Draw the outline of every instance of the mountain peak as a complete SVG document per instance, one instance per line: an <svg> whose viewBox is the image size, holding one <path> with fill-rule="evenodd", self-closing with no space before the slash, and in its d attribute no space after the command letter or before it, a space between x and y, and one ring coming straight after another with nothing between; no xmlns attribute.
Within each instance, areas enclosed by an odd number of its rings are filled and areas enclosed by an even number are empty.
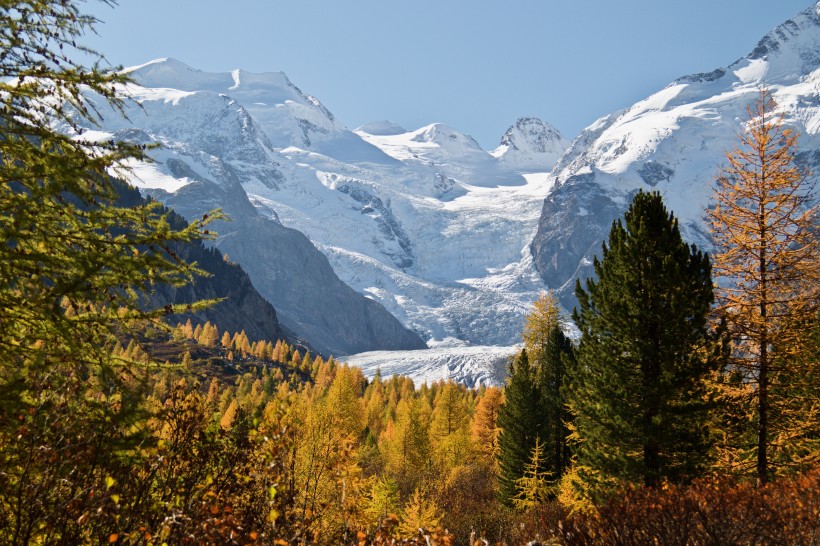
<svg viewBox="0 0 820 546"><path fill-rule="evenodd" d="M470 136L442 123L434 123L418 129L412 132L413 136L411 141L422 143L434 143L445 148L453 150L466 148L467 149L481 149L479 144Z"/></svg>
<svg viewBox="0 0 820 546"><path fill-rule="evenodd" d="M761 39L751 53L746 58L750 60L764 59L773 54L782 53L786 50L790 50L805 63L810 62L817 64L816 57L816 27L820 26L820 1L814 6L803 10L794 17L779 25ZM811 59L807 59L805 55L806 51L811 52ZM805 69L805 65L799 68Z"/></svg>
<svg viewBox="0 0 820 546"><path fill-rule="evenodd" d="M506 131L501 140L501 146L506 146L510 149L530 153L547 153L555 151L556 143L562 149L566 146L562 144L564 140L560 132L549 124L536 117L521 117Z"/></svg>
<svg viewBox="0 0 820 546"><path fill-rule="evenodd" d="M762 37L750 53L726 68L719 68L710 72L688 75L677 79L673 84L682 83L699 83L716 81L727 75L734 76L743 84L761 85L767 82L771 85L777 78L808 74L820 67L820 32L820 1L814 5L803 10L790 19L779 25Z"/></svg>
<svg viewBox="0 0 820 546"><path fill-rule="evenodd" d="M506 131L501 140L501 144L492 154L502 160L517 165L522 168L535 168L539 170L548 170L566 149L568 144L559 131L546 122L536 117L521 117Z"/></svg>

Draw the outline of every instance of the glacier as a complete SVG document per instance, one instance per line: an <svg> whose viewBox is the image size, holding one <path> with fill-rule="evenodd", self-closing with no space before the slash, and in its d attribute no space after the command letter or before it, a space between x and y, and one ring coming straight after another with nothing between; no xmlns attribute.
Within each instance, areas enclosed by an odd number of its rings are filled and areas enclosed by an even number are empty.
<svg viewBox="0 0 820 546"><path fill-rule="evenodd" d="M323 330L302 323L296 293L285 310L275 284L268 283L264 269L276 269L281 249L252 254L237 239L254 237L253 228L245 226L250 215L302 233L322 252L341 281L377 303L433 348L407 353L403 361L426 362L424 366L398 368L428 370L410 375L421 380L447 376L471 384L500 382L506 356L516 351L526 311L546 286L538 274L528 248L538 224L541 203L549 191L548 170L568 145L558 131L539 119L523 118L510 128L497 151L485 152L473 138L439 122L409 132L389 122L375 122L350 131L314 97L304 93L282 73L252 74L239 69L224 73L205 73L174 59L159 59L127 70L133 81L120 90L128 105L124 116L104 111L102 128L86 127L99 132L98 138L119 138L141 143L157 142L163 146L150 152L153 162L131 166L130 183L189 217L215 206L224 207L242 229L227 223L217 227L216 245L247 270L258 289L275 304L286 325L312 342ZM370 351L380 347L346 344L340 339L332 349L349 353L335 356L357 362L349 347ZM386 371L399 354L379 350L377 359ZM431 368L449 369L444 375L430 373Z"/></svg>

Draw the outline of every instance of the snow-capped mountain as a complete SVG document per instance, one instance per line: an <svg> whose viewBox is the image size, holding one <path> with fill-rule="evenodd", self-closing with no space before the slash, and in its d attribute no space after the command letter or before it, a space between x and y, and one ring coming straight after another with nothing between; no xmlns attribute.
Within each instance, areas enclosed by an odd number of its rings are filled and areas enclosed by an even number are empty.
<svg viewBox="0 0 820 546"><path fill-rule="evenodd" d="M748 119L746 107L758 98L761 86L769 89L785 116L785 122L800 133L800 161L813 172L820 170L820 9L820 3L779 26L764 37L749 55L724 68L680 78L658 92L626 109L600 119L582 132L556 164L548 183L555 186L544 202L538 230L531 247L540 275L550 287L560 289L561 301L568 307L574 305L573 291L576 278L590 276L592 257L601 253L601 242L607 237L612 221L623 214L633 196L639 189L659 191L680 222L684 238L707 249L710 245L703 214L710 201L714 180L719 168L725 161L725 152L735 147L737 134Z"/></svg>
<svg viewBox="0 0 820 546"><path fill-rule="evenodd" d="M303 96L279 73L244 78L250 89L244 91L253 100L283 100L292 113L284 116L278 111L262 117L268 124L281 123L283 135L270 130L273 140L247 108L223 92L223 86L241 86L242 73L221 75L200 73L174 60L163 60L132 69L135 79L144 77L149 82L163 81L163 86L128 85L121 90L131 101L125 117L104 109L104 127L87 129L85 138L124 139L140 143L158 142L164 146L153 154L154 163L135 165L130 183L167 204L186 218L195 218L214 208L222 208L232 220L214 226L219 234L216 246L246 270L256 288L275 308L282 323L321 352L337 354L382 349L417 349L425 347L424 341L392 316L379 303L356 292L338 278L327 259L301 232L281 224L274 210L246 192L244 184L275 192L288 182L273 142L294 139L298 142L339 131L344 139L347 130L337 127L316 100ZM362 142L364 151L381 152ZM321 116L326 120L320 131L316 129ZM300 108L292 105L298 100L302 101ZM318 123L307 124L307 117Z"/></svg>
<svg viewBox="0 0 820 546"><path fill-rule="evenodd" d="M375 306L385 308L425 341L451 340L453 345L512 345L519 342L523 316L544 285L536 271L528 247L537 227L540 205L547 192L546 174L563 139L551 127L537 120L520 121L509 131L501 150L488 154L471 137L440 123L409 131L389 122L370 123L354 131L347 129L314 98L297 89L282 73L252 74L240 70L219 74L198 71L174 59L161 59L128 70L134 82L121 90L133 102L125 117L106 112L104 126L85 134L163 144L153 153L155 163L135 165L130 182L190 218L221 206L234 220L217 226L217 247L247 270L255 286L274 304L283 323L314 345L337 354L386 349L415 349L421 346L373 309L363 312L350 296L342 304L336 294L344 291L330 279L332 272ZM467 382L487 381L498 373L485 368L497 360L472 358L487 365L454 365L452 375ZM333 271L308 255L296 232L302 233L324 254ZM516 152L527 158L528 168L510 157Z"/></svg>
<svg viewBox="0 0 820 546"><path fill-rule="evenodd" d="M511 127L507 131L501 139L501 145L491 153L510 167L525 172L542 169L544 165L553 165L567 148L569 144L557 130L541 119L530 117L522 117Z"/></svg>
<svg viewBox="0 0 820 546"><path fill-rule="evenodd" d="M508 129L497 149L487 153L469 136L438 122L412 131L385 120L349 130L313 97L302 92L281 73L205 73L168 58L130 69L134 82L121 90L136 103L125 119L111 112L101 128L90 128L86 135L163 143L150 164L134 165L132 183L190 217L221 205L234 219L220 226L217 246L245 268L260 292L274 304L284 324L313 343L338 354L422 346L421 338L432 348L415 354L371 353L350 359L373 371L379 367L428 379L449 376L469 383L498 381L498 364L520 339L523 316L541 289L558 289L565 306L572 307L574 278L586 276L613 219L621 215L638 188L661 190L689 241L708 247L703 215L724 150L731 148L761 85L769 86L789 122L803 134L801 159L811 168L820 164L820 6L801 13L766 36L750 55L723 69L681 78L648 98L591 124L569 145L554 128L535 118L521 118Z"/></svg>

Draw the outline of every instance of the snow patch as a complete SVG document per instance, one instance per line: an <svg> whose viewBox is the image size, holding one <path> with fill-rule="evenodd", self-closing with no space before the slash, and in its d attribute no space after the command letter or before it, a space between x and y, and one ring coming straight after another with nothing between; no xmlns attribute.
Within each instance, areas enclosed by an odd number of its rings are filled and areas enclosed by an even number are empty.
<svg viewBox="0 0 820 546"><path fill-rule="evenodd" d="M763 59L755 59L748 62L746 66L741 67L734 71L734 73L741 83L749 85L748 84L760 83L765 79L769 69L769 63Z"/></svg>

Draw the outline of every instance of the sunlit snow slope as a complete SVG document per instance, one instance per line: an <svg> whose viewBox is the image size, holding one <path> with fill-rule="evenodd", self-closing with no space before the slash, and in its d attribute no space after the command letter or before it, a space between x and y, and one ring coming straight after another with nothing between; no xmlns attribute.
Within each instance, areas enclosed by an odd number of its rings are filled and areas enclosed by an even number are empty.
<svg viewBox="0 0 820 546"><path fill-rule="evenodd" d="M208 208L246 199L267 219L303 233L325 254L337 275L351 287L378 302L423 339L439 346L443 340L452 347L413 355L414 360L425 360L425 371L415 377L451 376L469 383L498 381L497 354L511 349L488 349L489 359L471 345L510 346L519 342L524 313L545 285L536 272L528 246L535 233L542 201L549 191L548 171L568 144L553 128L538 119L522 118L503 137L501 147L491 153L482 150L472 138L440 123L409 132L389 122L372 123L351 132L314 98L302 92L281 73L251 74L240 70L219 74L201 72L173 59L160 59L128 70L134 81L122 93L134 101L125 118L109 113L98 136L161 143L164 147L154 152L155 164L135 166L132 183L191 217ZM255 276L288 254L289 248L272 249L267 256L249 255L232 235L215 243ZM246 210L234 203L235 221L244 226ZM439 363L453 373L429 374L430 363ZM298 305L286 313L299 333Z"/></svg>
<svg viewBox="0 0 820 546"><path fill-rule="evenodd" d="M758 98L761 87L769 88L785 117L785 123L800 132L798 162L815 173L820 171L820 8L820 3L802 12L764 37L749 55L724 68L681 78L656 93L626 109L602 118L581 133L556 165L549 179L556 187L545 200L537 234L531 247L540 273L549 286L560 290L561 301L567 306L573 306L575 279L590 275L593 256L601 253L601 242L606 238L613 220L623 214L634 193L641 189L659 191L680 222L684 236L690 241L708 249L710 243L703 212L710 203L714 180L725 159L725 152L736 146L738 133L749 118L745 108Z"/></svg>

